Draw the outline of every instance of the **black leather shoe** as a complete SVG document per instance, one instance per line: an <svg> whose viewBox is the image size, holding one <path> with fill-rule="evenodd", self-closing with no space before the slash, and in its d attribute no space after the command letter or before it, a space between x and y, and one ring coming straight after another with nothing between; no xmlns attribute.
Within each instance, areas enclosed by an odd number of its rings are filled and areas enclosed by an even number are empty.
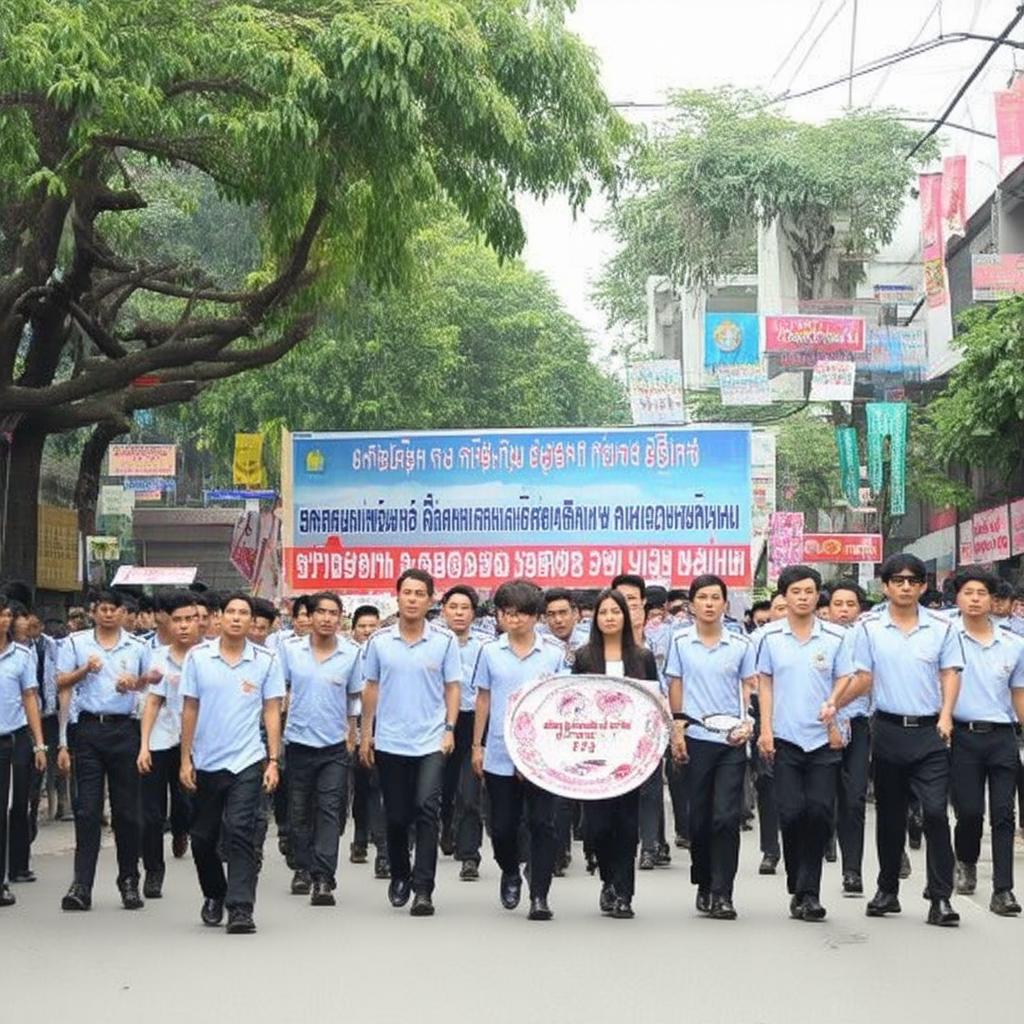
<svg viewBox="0 0 1024 1024"><path fill-rule="evenodd" d="M977 882L977 872L976 865L963 862L957 862L956 867L956 892L960 895L972 895L976 892Z"/></svg>
<svg viewBox="0 0 1024 1024"><path fill-rule="evenodd" d="M631 901L621 897L616 897L611 913L611 918L622 919L631 919L636 917L631 905Z"/></svg>
<svg viewBox="0 0 1024 1024"><path fill-rule="evenodd" d="M808 894L804 896L801 907L803 920L815 922L824 920L826 916L826 910L821 904L817 896Z"/></svg>
<svg viewBox="0 0 1024 1024"><path fill-rule="evenodd" d="M655 854L650 851L643 851L640 856L638 867L639 870L653 870L656 865L656 861Z"/></svg>
<svg viewBox="0 0 1024 1024"><path fill-rule="evenodd" d="M1011 890L1003 890L993 893L990 903L990 910L994 913L1001 916L1014 916L1021 913L1021 906L1016 900Z"/></svg>
<svg viewBox="0 0 1024 1024"><path fill-rule="evenodd" d="M310 900L311 905L316 906L332 906L336 905L336 900L330 884L326 880L318 879L313 882L311 891Z"/></svg>
<svg viewBox="0 0 1024 1024"><path fill-rule="evenodd" d="M143 889L143 894L146 899L158 899L162 898L162 886L164 879L164 872L147 872L144 880Z"/></svg>
<svg viewBox="0 0 1024 1024"><path fill-rule="evenodd" d="M597 858L595 854L589 851L586 855L586 870L588 874L593 875L598 871L599 866Z"/></svg>
<svg viewBox="0 0 1024 1024"><path fill-rule="evenodd" d="M759 875L775 875L779 859L778 855L764 854L760 863L758 871Z"/></svg>
<svg viewBox="0 0 1024 1024"><path fill-rule="evenodd" d="M532 897L530 901L530 909L528 915L528 919L532 921L544 921L552 919L553 914L548 905L546 898L542 897Z"/></svg>
<svg viewBox="0 0 1024 1024"><path fill-rule="evenodd" d="M18 884L31 883L36 881L37 877L33 871L29 870L25 870L11 875L9 881Z"/></svg>
<svg viewBox="0 0 1024 1024"><path fill-rule="evenodd" d="M948 899L937 899L931 901L927 920L928 924L944 927L957 927L961 917L952 907Z"/></svg>
<svg viewBox="0 0 1024 1024"><path fill-rule="evenodd" d="M63 911L87 911L91 909L91 893L89 889L83 885L77 883L73 883L62 900L61 906Z"/></svg>
<svg viewBox="0 0 1024 1024"><path fill-rule="evenodd" d="M828 863L835 863L837 860L837 849L835 836L833 836L827 843L824 855L824 860Z"/></svg>
<svg viewBox="0 0 1024 1024"><path fill-rule="evenodd" d="M215 927L221 925L224 915L224 904L222 900L208 898L204 900L201 909L201 919L203 924L210 927Z"/></svg>
<svg viewBox="0 0 1024 1024"><path fill-rule="evenodd" d="M431 916L436 912L430 895L423 893L415 893L410 911L411 916L421 917Z"/></svg>
<svg viewBox="0 0 1024 1024"><path fill-rule="evenodd" d="M172 839L172 854L175 859L180 859L184 858L188 850L189 844L189 836L187 832L182 834L174 835Z"/></svg>
<svg viewBox="0 0 1024 1024"><path fill-rule="evenodd" d="M8 884L2 883L0 886L0 907L5 907L14 905L16 902L16 898Z"/></svg>
<svg viewBox="0 0 1024 1024"><path fill-rule="evenodd" d="M602 885L599 897L599 908L602 913L607 914L611 913L614 907L616 900L615 888L609 883Z"/></svg>
<svg viewBox="0 0 1024 1024"><path fill-rule="evenodd" d="M862 895L864 891L862 877L860 872L850 870L843 873L843 895L852 896Z"/></svg>
<svg viewBox="0 0 1024 1024"><path fill-rule="evenodd" d="M448 828L443 829L439 842L441 853L446 856L451 856L455 850L455 838L452 830L449 826Z"/></svg>
<svg viewBox="0 0 1024 1024"><path fill-rule="evenodd" d="M350 845L350 862L354 864L362 864L367 863L368 855L367 846L353 842Z"/></svg>
<svg viewBox="0 0 1024 1024"><path fill-rule="evenodd" d="M135 910L140 909L144 906L144 902L140 894L137 881L127 881L120 886L121 899L123 908L127 910Z"/></svg>
<svg viewBox="0 0 1024 1024"><path fill-rule="evenodd" d="M654 857L656 867L665 867L670 865L672 860L669 846L666 844L661 844L655 852Z"/></svg>
<svg viewBox="0 0 1024 1024"><path fill-rule="evenodd" d="M730 898L725 896L714 895L711 902L710 915L711 919L726 920L732 920L736 919L738 915Z"/></svg>
<svg viewBox="0 0 1024 1024"><path fill-rule="evenodd" d="M392 878L388 888L388 897L390 902L393 907L400 908L404 907L408 902L411 894L411 883L409 879L402 879Z"/></svg>
<svg viewBox="0 0 1024 1024"><path fill-rule="evenodd" d="M521 900L522 880L521 875L502 873L499 888L499 895L502 906L509 911L517 908Z"/></svg>
<svg viewBox="0 0 1024 1024"><path fill-rule="evenodd" d="M904 849L901 856L901 864L899 872L900 879L905 879L910 877L912 869L911 863L907 853Z"/></svg>
<svg viewBox="0 0 1024 1024"><path fill-rule="evenodd" d="M479 879L479 867L477 862L472 860L467 860L462 863L459 876L460 881L475 881Z"/></svg>
<svg viewBox="0 0 1024 1024"><path fill-rule="evenodd" d="M290 890L292 895L309 895L312 887L312 880L310 874L305 871L296 871L293 876Z"/></svg>
<svg viewBox="0 0 1024 1024"><path fill-rule="evenodd" d="M228 920L226 929L228 934L250 934L256 932L256 926L251 911L243 908L232 908L228 913Z"/></svg>
<svg viewBox="0 0 1024 1024"><path fill-rule="evenodd" d="M377 855L374 862L374 876L376 879L385 880L391 877L390 865L387 857L382 855Z"/></svg>
<svg viewBox="0 0 1024 1024"><path fill-rule="evenodd" d="M709 890L698 888L695 903L696 909L699 913L706 914L710 912L711 906L711 895Z"/></svg>
<svg viewBox="0 0 1024 1024"><path fill-rule="evenodd" d="M793 894L789 906L790 917L797 920L803 920L803 898Z"/></svg>
<svg viewBox="0 0 1024 1024"><path fill-rule="evenodd" d="M676 833L675 840L675 847L682 849L690 849L690 841L688 837L682 836Z"/></svg>
<svg viewBox="0 0 1024 1024"><path fill-rule="evenodd" d="M901 912L901 906L897 895L893 893L888 893L879 889L866 906L866 917L882 917L888 914L896 914Z"/></svg>

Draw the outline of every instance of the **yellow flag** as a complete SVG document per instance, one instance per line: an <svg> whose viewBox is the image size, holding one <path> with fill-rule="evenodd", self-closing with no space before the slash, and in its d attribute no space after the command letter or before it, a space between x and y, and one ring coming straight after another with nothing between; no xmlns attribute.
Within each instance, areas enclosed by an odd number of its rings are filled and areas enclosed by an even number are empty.
<svg viewBox="0 0 1024 1024"><path fill-rule="evenodd" d="M259 488L263 479L262 454L263 436L258 433L236 433L233 464L233 483L237 486Z"/></svg>

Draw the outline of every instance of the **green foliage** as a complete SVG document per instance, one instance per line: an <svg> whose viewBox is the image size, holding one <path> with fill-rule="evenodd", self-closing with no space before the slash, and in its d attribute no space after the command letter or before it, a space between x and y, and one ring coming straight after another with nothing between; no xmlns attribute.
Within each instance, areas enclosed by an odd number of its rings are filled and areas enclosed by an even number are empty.
<svg viewBox="0 0 1024 1024"><path fill-rule="evenodd" d="M891 240L916 169L904 156L915 136L892 111L856 111L822 124L798 123L774 111L759 94L727 88L713 92L685 91L672 97L677 112L670 130L651 139L630 163L634 188L616 206L607 224L620 246L599 282L596 295L614 325L630 327L642 335L644 285L648 275L664 276L677 285L706 287L726 274L756 271L756 227L779 218L805 298L820 287L824 255L839 243L842 255L857 264ZM938 152L930 145L917 156L924 163ZM840 217L844 220L841 234L835 230Z"/></svg>

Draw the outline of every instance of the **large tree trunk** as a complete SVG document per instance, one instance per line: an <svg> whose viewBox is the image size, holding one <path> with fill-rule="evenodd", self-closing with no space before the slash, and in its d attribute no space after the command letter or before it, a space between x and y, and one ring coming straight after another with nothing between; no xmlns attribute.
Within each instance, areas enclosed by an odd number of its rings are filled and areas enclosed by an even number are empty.
<svg viewBox="0 0 1024 1024"><path fill-rule="evenodd" d="M0 509L3 523L2 540L0 547L0 578L19 579L35 586L36 571L38 498L43 451L46 435L26 422L22 422L14 432L10 445L0 441Z"/></svg>
<svg viewBox="0 0 1024 1024"><path fill-rule="evenodd" d="M80 458L78 477L75 490L74 501L78 514L79 531L84 536L96 534L96 515L102 465L103 459L111 442L117 437L127 432L124 422L102 422L96 426L83 448Z"/></svg>

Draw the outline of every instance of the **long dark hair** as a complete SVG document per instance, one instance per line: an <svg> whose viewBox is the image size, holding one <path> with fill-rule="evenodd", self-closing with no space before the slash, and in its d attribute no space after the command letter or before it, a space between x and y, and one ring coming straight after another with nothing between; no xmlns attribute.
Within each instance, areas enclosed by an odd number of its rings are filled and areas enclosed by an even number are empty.
<svg viewBox="0 0 1024 1024"><path fill-rule="evenodd" d="M583 654L588 667L595 672L604 671L606 667L605 646L605 634L601 632L598 623L598 616L602 603L606 600L612 600L623 614L623 623L621 639L621 646L623 666L626 672L635 674L643 667L643 652L635 642L629 610L620 592L611 588L606 588L599 593L595 601L590 637L587 643L577 654Z"/></svg>

